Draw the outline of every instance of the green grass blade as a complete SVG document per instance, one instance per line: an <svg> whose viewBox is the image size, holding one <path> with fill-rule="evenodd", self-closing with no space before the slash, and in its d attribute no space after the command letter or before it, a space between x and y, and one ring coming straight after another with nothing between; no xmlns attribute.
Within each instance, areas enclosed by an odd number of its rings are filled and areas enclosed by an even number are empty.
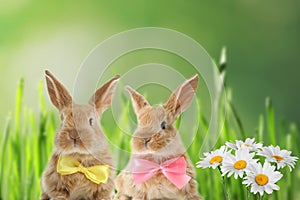
<svg viewBox="0 0 300 200"><path fill-rule="evenodd" d="M4 130L4 134L2 135L1 146L1 150L0 161L1 159L0 168L0 199L5 199L2 193L5 187L3 186L7 183L5 183L4 174L7 166L6 165L7 156L6 155L7 151L7 147L9 144L9 140L8 142L9 135L11 131L10 129L12 128L10 127L11 121L11 116L9 115L6 121L5 129Z"/></svg>
<svg viewBox="0 0 300 200"><path fill-rule="evenodd" d="M40 81L38 87L38 93L39 103L40 111L42 114L42 116L45 116L47 112L45 100L44 98L43 87L44 86L43 81Z"/></svg>
<svg viewBox="0 0 300 200"><path fill-rule="evenodd" d="M299 158L300 154L299 156L300 152L300 141L299 132L296 124L295 123L291 123L293 124L290 124L289 131L291 135L291 148L289 149L294 149L295 152L294 153L298 155Z"/></svg>
<svg viewBox="0 0 300 200"><path fill-rule="evenodd" d="M219 64L219 69L220 73L222 73L226 70L227 62L227 54L226 47L223 47L221 51L220 59Z"/></svg>
<svg viewBox="0 0 300 200"><path fill-rule="evenodd" d="M17 92L16 92L15 109L15 114L14 118L15 122L15 129L18 134L20 131L21 123L20 125L21 118L22 104L24 88L24 80L25 79L21 78L18 84Z"/></svg>
<svg viewBox="0 0 300 200"><path fill-rule="evenodd" d="M239 116L237 111L232 103L230 101L229 105L235 120L236 120L239 130L243 138L244 141L246 138L246 133L243 126L242 122Z"/></svg>
<svg viewBox="0 0 300 200"><path fill-rule="evenodd" d="M270 98L267 98L266 101L267 120L267 124L269 137L270 141L271 144L276 146L277 145L276 141L275 124L275 118L274 109Z"/></svg>

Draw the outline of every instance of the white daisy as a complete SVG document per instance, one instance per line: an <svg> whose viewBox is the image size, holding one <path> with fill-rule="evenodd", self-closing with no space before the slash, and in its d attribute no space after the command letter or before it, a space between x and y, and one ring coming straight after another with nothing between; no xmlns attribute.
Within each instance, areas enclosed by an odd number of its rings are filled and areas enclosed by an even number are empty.
<svg viewBox="0 0 300 200"><path fill-rule="evenodd" d="M230 142L226 142L226 146L227 146L232 149L237 150L242 148L246 148L250 151L254 151L258 149L262 148L262 144L260 143L255 143L255 138L247 138L244 142L241 140L237 140L236 139L235 144Z"/></svg>
<svg viewBox="0 0 300 200"><path fill-rule="evenodd" d="M243 148L236 151L236 155L235 156L231 154L226 154L226 156L224 158L221 169L222 173L222 176L227 175L229 178L233 173L236 180L238 177L242 178L244 174L245 170L247 170L252 164L257 162L257 159L253 159L253 158L255 155L255 153L249 153L249 150L245 148Z"/></svg>
<svg viewBox="0 0 300 200"><path fill-rule="evenodd" d="M250 166L248 171L247 169L246 173L247 175L242 183L248 186L252 186L250 191L255 194L259 192L261 196L266 192L267 194L271 194L274 190L279 190L279 186L275 184L277 181L281 179L283 175L279 172L275 170L275 166L271 166L269 162L265 162L263 166L260 163L256 163Z"/></svg>
<svg viewBox="0 0 300 200"><path fill-rule="evenodd" d="M298 159L297 157L289 156L291 155L291 151L284 150L280 150L280 147L278 146L275 147L272 145L268 147L263 147L262 150L258 151L257 155L260 155L266 157L266 159L268 162L272 162L277 164L277 169L284 168L282 167L288 166L291 172L294 167Z"/></svg>
<svg viewBox="0 0 300 200"><path fill-rule="evenodd" d="M201 158L201 160L200 161L195 164L197 164L196 167L199 168L205 168L210 167L214 169L215 169L222 163L223 159L223 157L227 154L229 154L229 152L227 152L227 150L226 146L221 146L220 149L218 149L214 151L204 153L205 158Z"/></svg>

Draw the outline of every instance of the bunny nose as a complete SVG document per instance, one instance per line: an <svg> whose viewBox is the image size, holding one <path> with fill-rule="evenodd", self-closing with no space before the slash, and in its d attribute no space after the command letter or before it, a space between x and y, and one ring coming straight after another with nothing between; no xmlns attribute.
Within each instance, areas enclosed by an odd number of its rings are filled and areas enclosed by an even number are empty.
<svg viewBox="0 0 300 200"><path fill-rule="evenodd" d="M74 140L79 139L80 138L78 132L76 130L72 130L74 131L69 132L69 137Z"/></svg>
<svg viewBox="0 0 300 200"><path fill-rule="evenodd" d="M146 148L148 148L148 144L151 140L151 138L148 138L144 139L145 144L144 142L144 144Z"/></svg>
<svg viewBox="0 0 300 200"><path fill-rule="evenodd" d="M146 140L145 138L145 140L146 145L149 141L150 143L151 138L147 138Z"/></svg>

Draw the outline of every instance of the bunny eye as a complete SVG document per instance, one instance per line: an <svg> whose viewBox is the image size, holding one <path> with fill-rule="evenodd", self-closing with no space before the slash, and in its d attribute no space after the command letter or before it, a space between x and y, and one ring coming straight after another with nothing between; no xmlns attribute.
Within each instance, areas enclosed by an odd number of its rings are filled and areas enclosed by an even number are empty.
<svg viewBox="0 0 300 200"><path fill-rule="evenodd" d="M164 120L161 124L161 127L164 131L166 128L166 122Z"/></svg>
<svg viewBox="0 0 300 200"><path fill-rule="evenodd" d="M93 124L93 118L89 118L89 123L91 127Z"/></svg>

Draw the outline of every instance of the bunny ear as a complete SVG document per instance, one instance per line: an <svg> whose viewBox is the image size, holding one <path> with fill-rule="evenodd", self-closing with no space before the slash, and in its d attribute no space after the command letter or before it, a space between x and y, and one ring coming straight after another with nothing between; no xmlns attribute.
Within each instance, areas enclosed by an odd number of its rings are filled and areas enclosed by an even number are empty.
<svg viewBox="0 0 300 200"><path fill-rule="evenodd" d="M63 108L71 105L72 103L72 98L71 96L65 87L55 78L53 74L52 74L47 70L45 70L45 74L48 92L51 100L54 105L58 110L62 110Z"/></svg>
<svg viewBox="0 0 300 200"><path fill-rule="evenodd" d="M99 114L100 115L109 107L112 101L113 96L115 92L117 84L119 80L120 76L118 75L117 75L111 79L111 80L107 82L95 92L93 96L90 98L89 103L90 105L94 106Z"/></svg>
<svg viewBox="0 0 300 200"><path fill-rule="evenodd" d="M140 94L133 89L129 86L127 86L125 87L130 94L132 103L136 114L139 114L140 110L145 107L148 106L149 106L149 104L145 98Z"/></svg>
<svg viewBox="0 0 300 200"><path fill-rule="evenodd" d="M198 83L198 79L199 79L198 75L194 75L194 76L187 80L176 89L170 96L167 101L164 105L165 110L174 117L174 120L183 112L187 109L190 104L197 89Z"/></svg>

